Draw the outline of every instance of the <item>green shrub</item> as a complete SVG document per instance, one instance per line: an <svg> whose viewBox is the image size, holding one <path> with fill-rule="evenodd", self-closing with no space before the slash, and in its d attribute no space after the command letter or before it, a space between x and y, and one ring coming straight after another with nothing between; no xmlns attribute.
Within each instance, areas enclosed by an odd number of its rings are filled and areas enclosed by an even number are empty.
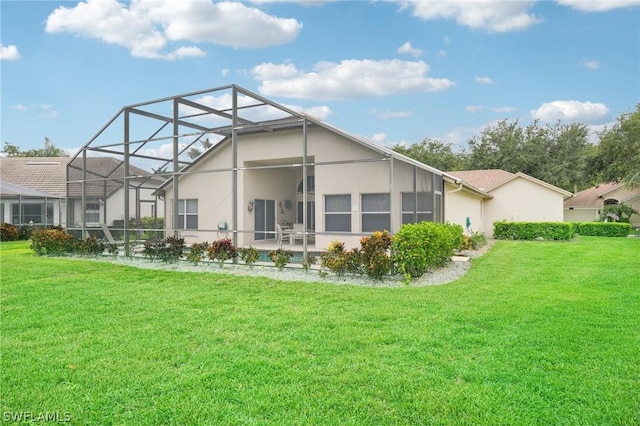
<svg viewBox="0 0 640 426"><path fill-rule="evenodd" d="M34 229L33 226L27 225L21 225L18 231L18 240L23 240L25 241L31 239L31 236Z"/></svg>
<svg viewBox="0 0 640 426"><path fill-rule="evenodd" d="M415 224L404 224L393 238L392 247L392 256L396 269L405 276L405 284L413 278L418 278L431 269L442 266L454 255L454 249L460 248L463 242L462 229L460 225L445 223L422 222Z"/></svg>
<svg viewBox="0 0 640 426"><path fill-rule="evenodd" d="M81 254L85 256L98 256L102 254L106 247L105 243L97 238L96 236L88 236L85 240L77 242L76 246L76 250Z"/></svg>
<svg viewBox="0 0 640 426"><path fill-rule="evenodd" d="M0 241L14 241L18 240L19 235L19 231L17 227L11 224L7 223L0 223Z"/></svg>
<svg viewBox="0 0 640 426"><path fill-rule="evenodd" d="M208 242L204 242L202 243L193 243L190 247L189 251L186 256L187 261L192 262L195 266L202 260L209 246Z"/></svg>
<svg viewBox="0 0 640 426"><path fill-rule="evenodd" d="M247 248L242 247L238 249L239 255L242 261L247 265L251 267L256 263L259 257L259 251L254 247L250 246Z"/></svg>
<svg viewBox="0 0 640 426"><path fill-rule="evenodd" d="M508 240L532 240L536 239L555 240L568 240L574 237L574 228L572 223L568 222L516 222L498 221L494 223L494 238Z"/></svg>
<svg viewBox="0 0 640 426"><path fill-rule="evenodd" d="M362 266L362 270L370 277L380 279L390 273L392 269L392 260L389 254L392 242L392 238L390 234L386 231L376 231L370 236L362 237L360 241L361 249L359 252L359 262Z"/></svg>
<svg viewBox="0 0 640 426"><path fill-rule="evenodd" d="M618 237L624 237L628 236L631 230L631 226L629 223L617 222L584 222L578 224L577 232L581 235L586 236L595 236Z"/></svg>
<svg viewBox="0 0 640 426"><path fill-rule="evenodd" d="M223 267L224 262L228 260L233 259L237 257L237 251L233 244L233 242L230 238L226 238L215 241L209 246L208 251L208 258L214 261L218 261L220 267Z"/></svg>
<svg viewBox="0 0 640 426"><path fill-rule="evenodd" d="M183 256L185 247L184 238L180 238L172 236L165 239L153 239L145 241L144 245L143 254L146 257L152 260L159 259L164 262L171 263L178 261Z"/></svg>
<svg viewBox="0 0 640 426"><path fill-rule="evenodd" d="M290 262L293 257L293 252L290 250L279 248L280 249L270 251L269 256L279 270L281 270Z"/></svg>
<svg viewBox="0 0 640 426"><path fill-rule="evenodd" d="M35 230L32 234L31 240L32 242L30 248L35 251L37 255L44 255L57 256L72 253L77 250L77 240L71 235L64 230L58 229L46 229L42 230Z"/></svg>
<svg viewBox="0 0 640 426"><path fill-rule="evenodd" d="M303 259L302 263L302 267L304 271L308 271L310 269L311 265L315 264L317 261L317 257L311 254L307 254L305 258Z"/></svg>
<svg viewBox="0 0 640 426"><path fill-rule="evenodd" d="M321 261L321 268L330 270L340 277L349 269L349 264L354 262L349 262L345 248L343 243L339 241L332 241L325 252L321 253L320 257Z"/></svg>

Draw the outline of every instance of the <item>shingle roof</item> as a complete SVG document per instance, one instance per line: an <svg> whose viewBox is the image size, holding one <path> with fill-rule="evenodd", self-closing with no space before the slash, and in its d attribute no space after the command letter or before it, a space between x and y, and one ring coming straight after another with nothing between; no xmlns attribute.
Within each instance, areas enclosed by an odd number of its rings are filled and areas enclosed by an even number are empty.
<svg viewBox="0 0 640 426"><path fill-rule="evenodd" d="M452 175L473 186L489 193L495 189L513 180L520 178L535 183L548 189L562 194L564 198L572 197L572 193L563 189L523 173L519 172L515 174L501 169L489 169L487 170L475 170L447 172L448 174Z"/></svg>
<svg viewBox="0 0 640 426"><path fill-rule="evenodd" d="M1 157L0 162L0 177L4 181L32 189L49 193L61 197L66 197L67 187L67 166L72 159L68 157ZM88 157L87 162L87 180L105 178L122 178L124 174L124 169L121 161L112 157ZM163 181L160 177L152 176L149 172L134 166L130 166L130 174L141 176L151 176L153 182L147 186L159 186ZM82 180L81 159L76 159L70 169L70 181ZM105 188L101 185L88 185L88 195L101 196ZM110 193L121 186L121 182L113 180L108 182L107 192ZM78 196L80 185L74 185L77 189L71 191L70 196ZM92 194L94 188L96 193Z"/></svg>
<svg viewBox="0 0 640 426"><path fill-rule="evenodd" d="M23 186L24 187L50 193L60 197L66 196L66 166L70 158L66 157L5 157L0 159L0 175L3 181Z"/></svg>
<svg viewBox="0 0 640 426"><path fill-rule="evenodd" d="M456 171L451 171L447 173L456 177L475 187L485 191L489 190L515 176L514 174L504 170L498 169L490 169L488 170L478 170Z"/></svg>
<svg viewBox="0 0 640 426"><path fill-rule="evenodd" d="M602 206L609 193L615 190L621 189L623 190L617 192L619 201L623 202L636 197L640 194L640 189L633 191L624 189L622 183L611 182L598 185L576 193L571 199L565 201L565 206L572 207L598 207Z"/></svg>

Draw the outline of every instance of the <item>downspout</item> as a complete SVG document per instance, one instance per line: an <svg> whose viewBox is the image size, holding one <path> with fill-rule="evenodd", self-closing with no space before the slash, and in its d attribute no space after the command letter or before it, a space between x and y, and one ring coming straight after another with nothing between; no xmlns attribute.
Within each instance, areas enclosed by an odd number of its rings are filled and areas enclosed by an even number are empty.
<svg viewBox="0 0 640 426"><path fill-rule="evenodd" d="M456 180L455 183L459 185L459 187L453 190L447 191L446 194L449 194L457 192L463 189L463 185L462 181Z"/></svg>

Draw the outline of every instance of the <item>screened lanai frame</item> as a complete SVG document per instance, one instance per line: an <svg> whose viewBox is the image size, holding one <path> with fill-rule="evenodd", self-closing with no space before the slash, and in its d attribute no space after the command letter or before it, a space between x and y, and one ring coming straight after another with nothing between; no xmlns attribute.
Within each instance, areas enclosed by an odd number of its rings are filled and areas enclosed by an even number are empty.
<svg viewBox="0 0 640 426"><path fill-rule="evenodd" d="M305 234L302 247L304 257L308 250L307 233L316 234L308 230L308 171L320 167L335 165L382 162L388 164L388 193L393 194L394 182L394 160L400 159L414 168L414 181L411 190L416 198L413 218L418 221L417 200L420 187L421 174L428 174L433 195L433 221L442 221L443 185L441 172L382 147L328 125L320 120L271 101L234 84L125 106L104 125L80 150L68 165L67 198L73 198L74 193L84 207L92 199L106 200L110 194L122 189L122 229L107 221L108 213L101 211L101 227L121 231L123 242L153 236L185 235L185 231L178 221L184 213L176 201L163 210L169 213L166 224L151 230L140 228L141 216L141 200L137 194L143 191L154 195L156 206L154 213L158 214L158 203L164 201L166 194L158 182L159 177L170 183L171 200L181 200L180 180L191 173L228 174L231 178L225 195L230 195L232 212L229 225L225 232L237 247L239 235L255 232L239 225L239 210L243 205L238 198L238 173L271 169L299 168L302 176L302 221ZM250 165L240 163L238 157L238 143L242 136L292 130L299 131L300 147L296 160ZM378 154L369 158L354 160L337 160L318 162L308 154L308 130L318 125L373 149ZM223 141L231 144L231 163L228 167L191 171L191 165L201 160L206 154L193 158L188 155L194 148L213 151ZM118 160L112 170L92 171L90 157L109 156ZM86 219L89 214L83 206L78 213L81 219L74 221L70 215L67 223L72 224L86 236L93 228ZM219 228L197 228L205 234L219 234ZM401 208L397 200L391 199L388 206L391 212ZM125 254L129 255L129 244L125 244ZM210 148L199 145L206 140ZM154 170L144 175L139 170ZM117 210L115 206L109 206L110 211ZM226 192L221 187L215 191Z"/></svg>

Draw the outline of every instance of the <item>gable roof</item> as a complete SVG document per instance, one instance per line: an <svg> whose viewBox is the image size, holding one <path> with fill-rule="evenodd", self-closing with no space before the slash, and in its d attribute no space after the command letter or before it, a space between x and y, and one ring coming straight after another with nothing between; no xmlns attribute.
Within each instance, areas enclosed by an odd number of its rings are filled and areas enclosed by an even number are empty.
<svg viewBox="0 0 640 426"><path fill-rule="evenodd" d="M447 173L399 153L384 146L380 145L360 136L334 126L314 117L301 113L297 113L299 117L307 121L307 125L320 127L356 143L364 146L382 155L407 163L416 167L430 172L442 176L444 180L453 183L458 183L459 179ZM203 153L191 163L184 167L180 172L185 172L227 143L231 142L231 137L226 137L214 145ZM468 183L462 182L464 189L475 193L485 198L492 198L490 195ZM273 132L302 128L303 123L300 121L292 124L284 125L280 127L271 127ZM169 178L161 185L157 188L160 190L170 184L173 178ZM255 132L243 134L252 134ZM238 132L242 136L242 132Z"/></svg>
<svg viewBox="0 0 640 426"><path fill-rule="evenodd" d="M488 193L516 179L521 178L561 194L566 198L570 197L574 194L570 192L533 177L521 172L513 173L500 169L488 169L485 170L452 171L448 173Z"/></svg>
<svg viewBox="0 0 640 426"><path fill-rule="evenodd" d="M607 195L616 190L624 188L624 183L610 182L606 183L600 184L576 193L571 199L565 201L565 206L570 207L600 207L604 205L604 200L608 198ZM620 194L624 196L617 201L624 202L640 197L640 187L635 190L627 190Z"/></svg>

